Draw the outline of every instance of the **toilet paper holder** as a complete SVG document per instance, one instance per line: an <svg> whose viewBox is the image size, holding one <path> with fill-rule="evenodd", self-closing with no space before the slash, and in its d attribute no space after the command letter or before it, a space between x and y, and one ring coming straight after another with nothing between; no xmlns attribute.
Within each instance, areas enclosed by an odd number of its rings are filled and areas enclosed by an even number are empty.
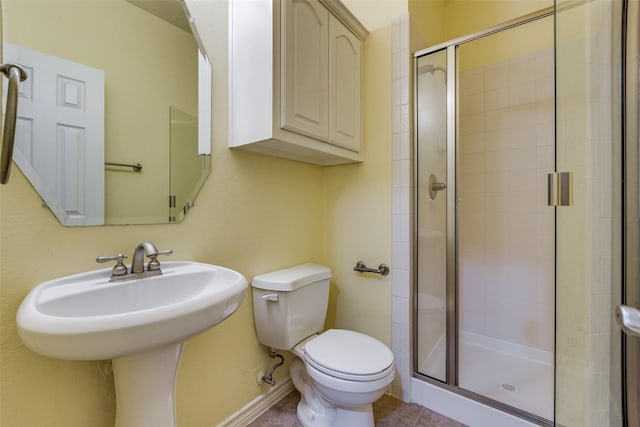
<svg viewBox="0 0 640 427"><path fill-rule="evenodd" d="M364 261L358 261L354 267L354 271L365 273L370 273L379 274L383 276L387 276L390 271L389 266L383 263L379 265L378 269L368 268Z"/></svg>

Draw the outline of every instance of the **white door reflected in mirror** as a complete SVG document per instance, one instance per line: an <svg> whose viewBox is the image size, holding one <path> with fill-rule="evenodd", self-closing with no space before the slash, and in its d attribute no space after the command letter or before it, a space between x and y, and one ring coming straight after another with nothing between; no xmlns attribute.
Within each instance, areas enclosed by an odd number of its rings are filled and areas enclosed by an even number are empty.
<svg viewBox="0 0 640 427"><path fill-rule="evenodd" d="M14 160L48 206L63 225L104 225L104 71L10 43L4 43L5 58L22 66L30 77L19 85L19 102L14 153Z"/></svg>

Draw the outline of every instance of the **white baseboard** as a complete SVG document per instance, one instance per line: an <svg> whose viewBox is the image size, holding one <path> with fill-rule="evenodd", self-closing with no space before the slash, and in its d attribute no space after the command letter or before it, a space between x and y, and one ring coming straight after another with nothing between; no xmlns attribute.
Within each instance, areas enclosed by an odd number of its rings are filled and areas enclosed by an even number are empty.
<svg viewBox="0 0 640 427"><path fill-rule="evenodd" d="M273 387L266 393L259 396L250 402L242 408L217 425L217 427L242 427L246 426L256 419L284 397L294 390L294 386L290 378L281 381Z"/></svg>

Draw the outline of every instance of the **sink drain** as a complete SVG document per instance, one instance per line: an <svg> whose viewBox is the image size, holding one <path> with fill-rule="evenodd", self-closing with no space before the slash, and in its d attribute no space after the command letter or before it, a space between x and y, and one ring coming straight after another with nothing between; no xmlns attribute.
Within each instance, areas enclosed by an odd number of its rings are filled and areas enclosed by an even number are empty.
<svg viewBox="0 0 640 427"><path fill-rule="evenodd" d="M512 385L507 383L503 383L501 387L506 390L511 392L516 391L516 387Z"/></svg>

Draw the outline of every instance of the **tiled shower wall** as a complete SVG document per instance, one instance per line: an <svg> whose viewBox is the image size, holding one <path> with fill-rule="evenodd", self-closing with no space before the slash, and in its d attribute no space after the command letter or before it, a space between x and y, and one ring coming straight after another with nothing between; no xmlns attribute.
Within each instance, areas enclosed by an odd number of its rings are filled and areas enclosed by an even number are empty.
<svg viewBox="0 0 640 427"><path fill-rule="evenodd" d="M394 396L410 402L409 390L412 371L410 351L411 347L411 320L412 316L411 293L412 274L411 265L411 232L412 212L411 205L412 183L412 146L410 125L412 121L410 103L411 85L409 68L411 60L409 45L409 15L405 14L394 21L392 31L392 88L393 111L392 130L393 134L392 153L392 307L392 348L394 355L397 375L392 385L392 391Z"/></svg>
<svg viewBox="0 0 640 427"><path fill-rule="evenodd" d="M547 174L554 170L554 120L553 49L545 49L462 71L460 85L460 102L459 237L459 291L460 329L545 351L554 351L554 208L547 206Z"/></svg>

